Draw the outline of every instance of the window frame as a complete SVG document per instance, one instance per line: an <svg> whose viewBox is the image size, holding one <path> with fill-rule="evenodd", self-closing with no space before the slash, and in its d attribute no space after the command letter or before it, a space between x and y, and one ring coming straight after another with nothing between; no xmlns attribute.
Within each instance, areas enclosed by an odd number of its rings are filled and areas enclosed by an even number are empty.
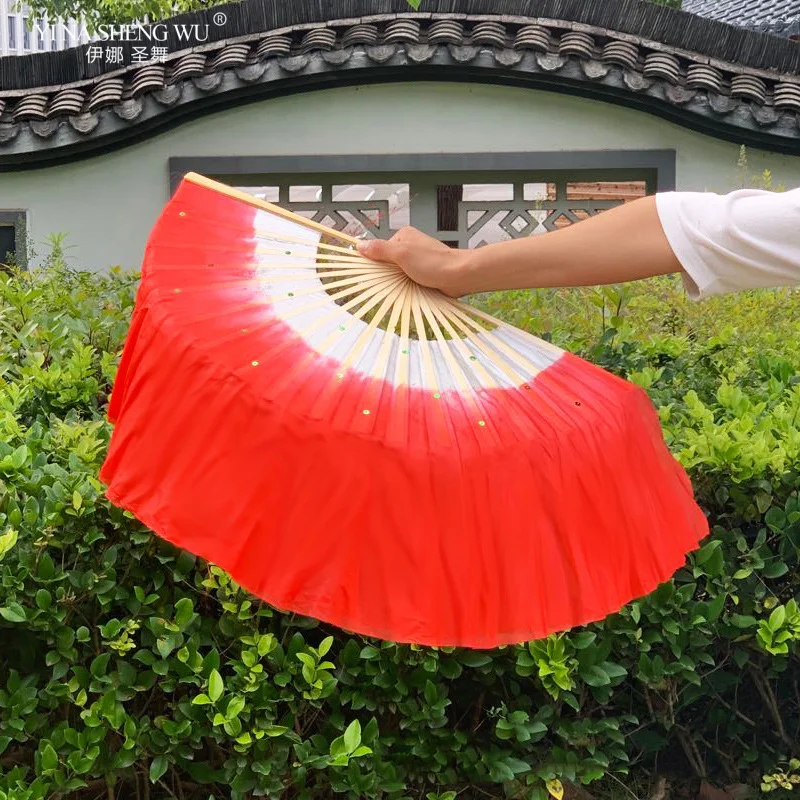
<svg viewBox="0 0 800 800"><path fill-rule="evenodd" d="M0 209L0 226L14 228L15 246L16 265L26 270L28 266L28 243L27 239L28 219L28 212L24 209Z"/></svg>
<svg viewBox="0 0 800 800"><path fill-rule="evenodd" d="M565 179L584 182L621 181L645 181L647 194L675 190L677 151L665 150L628 150L425 154L392 154L300 156L242 156L172 157L167 160L170 195L174 192L184 175L191 171L228 184L250 186L289 182L294 183L315 183L319 180L328 183L408 183L414 202L411 207L410 224L432 235L445 239L451 238L447 233L438 231L435 191L436 184L461 183L513 183L524 173L526 182L545 183Z"/></svg>

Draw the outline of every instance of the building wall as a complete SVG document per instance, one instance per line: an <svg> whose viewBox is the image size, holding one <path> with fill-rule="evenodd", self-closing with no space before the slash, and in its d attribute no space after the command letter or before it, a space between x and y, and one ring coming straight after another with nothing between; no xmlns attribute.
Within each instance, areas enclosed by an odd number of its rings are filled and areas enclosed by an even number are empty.
<svg viewBox="0 0 800 800"><path fill-rule="evenodd" d="M24 7L20 12L16 0L0 0L0 56L11 55L22 55L34 52L64 49L91 41L85 30L74 20L49 25L41 18L35 19L28 25L31 15Z"/></svg>
<svg viewBox="0 0 800 800"><path fill-rule="evenodd" d="M172 156L351 154L528 151L671 149L677 150L677 189L726 191L739 187L738 146L709 138L640 112L580 98L510 87L442 84L393 84L319 91L259 102L207 116L120 151L63 166L12 173L0 173L0 209L29 208L28 229L38 255L45 253L44 239L52 233L65 232L71 264L76 268L103 269L115 264L130 269L139 266L148 233L169 194L167 159ZM800 186L800 158L749 151L749 172L770 168L776 182Z"/></svg>

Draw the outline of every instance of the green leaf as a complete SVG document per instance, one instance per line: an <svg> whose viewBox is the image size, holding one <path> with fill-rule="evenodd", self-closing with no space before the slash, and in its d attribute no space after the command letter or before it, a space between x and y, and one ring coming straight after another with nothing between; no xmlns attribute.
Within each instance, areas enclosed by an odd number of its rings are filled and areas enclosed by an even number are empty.
<svg viewBox="0 0 800 800"><path fill-rule="evenodd" d="M705 565L705 571L708 576L713 577L718 577L722 574L724 566L724 554L722 548L718 548L714 552Z"/></svg>
<svg viewBox="0 0 800 800"><path fill-rule="evenodd" d="M105 675L110 656L109 652L98 656L92 661L90 668L91 673L95 678L99 678Z"/></svg>
<svg viewBox="0 0 800 800"><path fill-rule="evenodd" d="M571 638L572 643L576 650L582 650L590 646L596 639L596 633L589 631L582 631L572 635Z"/></svg>
<svg viewBox="0 0 800 800"><path fill-rule="evenodd" d="M269 634L261 637L258 643L257 651L260 657L266 656L275 645L274 635Z"/></svg>
<svg viewBox="0 0 800 800"><path fill-rule="evenodd" d="M12 452L11 457L11 463L14 470L18 470L25 464L28 459L29 455L28 449L25 445L21 445Z"/></svg>
<svg viewBox="0 0 800 800"><path fill-rule="evenodd" d="M244 697L240 696L234 696L229 703L226 712L226 714L229 719L237 716L244 708L246 703Z"/></svg>
<svg viewBox="0 0 800 800"><path fill-rule="evenodd" d="M580 712L580 704L578 700L572 692L567 692L561 696L565 703L575 710L576 712Z"/></svg>
<svg viewBox="0 0 800 800"><path fill-rule="evenodd" d="M330 745L329 752L330 756L336 758L347 755L346 746L344 742L344 738L340 736L335 738Z"/></svg>
<svg viewBox="0 0 800 800"><path fill-rule="evenodd" d="M606 661L598 665L610 679L622 678L626 677L628 673L625 668L618 664Z"/></svg>
<svg viewBox="0 0 800 800"><path fill-rule="evenodd" d="M425 700L428 705L433 705L437 702L438 698L438 692L436 686L430 681L426 681L424 690L424 694Z"/></svg>
<svg viewBox="0 0 800 800"><path fill-rule="evenodd" d="M151 761L149 773L151 783L155 783L166 773L168 766L167 756L163 755L158 755Z"/></svg>
<svg viewBox="0 0 800 800"><path fill-rule="evenodd" d="M507 757L504 762L515 775L528 772L531 770L531 765L523 760L511 757Z"/></svg>
<svg viewBox="0 0 800 800"><path fill-rule="evenodd" d="M51 580L55 574L55 565L52 558L46 551L40 556L37 574L38 577L43 580Z"/></svg>
<svg viewBox="0 0 800 800"><path fill-rule="evenodd" d="M789 570L788 565L782 561L774 561L765 566L762 572L765 578L773 579L784 576Z"/></svg>
<svg viewBox="0 0 800 800"><path fill-rule="evenodd" d="M611 682L610 676L602 669L598 666L591 666L584 669L580 670L580 676L586 684L592 687L599 687L609 685Z"/></svg>
<svg viewBox="0 0 800 800"><path fill-rule="evenodd" d="M772 612L769 618L768 623L769 628L773 631L777 631L784 624L786 617L786 608L782 605L775 608Z"/></svg>
<svg viewBox="0 0 800 800"><path fill-rule="evenodd" d="M72 505L75 510L79 510L82 506L83 500L82 495L76 490L74 490L72 496Z"/></svg>
<svg viewBox="0 0 800 800"><path fill-rule="evenodd" d="M296 654L296 658L313 671L316 667L316 661L313 656L307 653L301 652Z"/></svg>
<svg viewBox="0 0 800 800"><path fill-rule="evenodd" d="M211 700L207 694L201 693L193 698L192 704L197 705L207 705L211 704Z"/></svg>
<svg viewBox="0 0 800 800"><path fill-rule="evenodd" d="M193 605L191 599L187 598L182 598L175 603L175 623L182 627L188 623L193 613Z"/></svg>
<svg viewBox="0 0 800 800"><path fill-rule="evenodd" d="M33 496L29 496L23 507L23 519L27 526L33 526L36 522L38 518L40 509L37 499Z"/></svg>
<svg viewBox="0 0 800 800"><path fill-rule="evenodd" d="M318 653L321 659L329 652L334 640L333 636L329 636L324 639L320 644L318 649Z"/></svg>
<svg viewBox="0 0 800 800"><path fill-rule="evenodd" d="M21 623L26 621L26 613L23 607L19 604L15 602L11 602L5 607L0 607L0 616L12 623Z"/></svg>
<svg viewBox="0 0 800 800"><path fill-rule="evenodd" d="M755 497L755 501L759 512L763 514L767 511L772 503L773 499L772 495L767 492L756 492Z"/></svg>
<svg viewBox="0 0 800 800"><path fill-rule="evenodd" d="M350 723L344 733L343 738L346 752L351 753L358 747L361 741L361 726L359 720L355 719Z"/></svg>
<svg viewBox="0 0 800 800"><path fill-rule="evenodd" d="M493 660L492 656L486 653L474 651L467 651L458 656L459 661L464 665L471 668L479 668L491 664Z"/></svg>
<svg viewBox="0 0 800 800"><path fill-rule="evenodd" d="M157 639L156 648L161 656L162 658L166 659L170 654L173 650L173 646L168 638L162 637Z"/></svg>
<svg viewBox="0 0 800 800"><path fill-rule="evenodd" d="M0 535L0 561L2 561L4 557L15 545L18 539L18 532L14 529L10 529Z"/></svg>
<svg viewBox="0 0 800 800"><path fill-rule="evenodd" d="M43 749L41 755L41 766L44 772L54 771L58 766L58 756L56 751L50 743L47 743Z"/></svg>
<svg viewBox="0 0 800 800"><path fill-rule="evenodd" d="M224 689L224 682L219 672L215 669L213 669L209 677L209 686L208 695L212 702L216 702L222 696Z"/></svg>
<svg viewBox="0 0 800 800"><path fill-rule="evenodd" d="M417 11L419 9L421 4L421 0L407 0L408 4Z"/></svg>
<svg viewBox="0 0 800 800"><path fill-rule="evenodd" d="M680 635L680 629L676 621L668 618L662 619L662 628L668 633L674 636Z"/></svg>
<svg viewBox="0 0 800 800"><path fill-rule="evenodd" d="M716 539L710 541L697 552L695 556L695 563L700 566L706 563L713 556L717 549L721 546L722 542Z"/></svg>
<svg viewBox="0 0 800 800"><path fill-rule="evenodd" d="M782 530L786 524L787 520L784 511L774 506L772 506L767 512L764 519L766 523L773 531L778 532Z"/></svg>
<svg viewBox="0 0 800 800"><path fill-rule="evenodd" d="M535 721L530 723L525 726L528 732L532 736L537 736L539 737L547 732L548 728L543 722L539 721Z"/></svg>

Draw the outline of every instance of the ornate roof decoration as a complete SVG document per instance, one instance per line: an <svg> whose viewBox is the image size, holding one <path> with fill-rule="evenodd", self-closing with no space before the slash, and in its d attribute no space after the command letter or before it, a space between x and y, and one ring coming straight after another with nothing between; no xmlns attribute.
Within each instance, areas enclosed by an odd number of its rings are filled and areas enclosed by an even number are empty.
<svg viewBox="0 0 800 800"><path fill-rule="evenodd" d="M708 18L757 31L788 37L800 37L800 0L683 0L683 10Z"/></svg>
<svg viewBox="0 0 800 800"><path fill-rule="evenodd" d="M174 19L167 26L166 56L157 61L132 63L137 43L110 41L59 52L0 59L0 170L12 170L86 156L139 139L210 109L315 88L396 80L444 80L502 83L577 94L639 109L729 141L800 156L800 45L636 0L451 0L436 3L437 12L413 13L404 0L346 0L338 12L321 13L322 2L299 5L258 0L247 0ZM121 46L127 59L120 65L91 59L90 47ZM195 44L175 41L175 25L198 25L207 38ZM213 15L226 14L226 25L214 25ZM55 75L69 75L69 80L54 81Z"/></svg>

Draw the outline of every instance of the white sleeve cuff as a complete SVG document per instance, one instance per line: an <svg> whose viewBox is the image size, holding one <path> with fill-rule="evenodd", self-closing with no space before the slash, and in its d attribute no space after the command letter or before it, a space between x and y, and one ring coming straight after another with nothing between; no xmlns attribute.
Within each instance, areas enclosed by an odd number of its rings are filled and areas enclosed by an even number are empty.
<svg viewBox="0 0 800 800"><path fill-rule="evenodd" d="M689 296L694 299L743 290L795 286L800 285L800 189L783 192L743 189L725 195L694 192L670 192L656 195L656 204L661 224L667 239L684 272L683 279Z"/></svg>
<svg viewBox="0 0 800 800"><path fill-rule="evenodd" d="M693 206L696 210L704 200L707 204L710 198L715 196L692 193L666 192L656 194L656 206L660 221L669 244L682 268L681 278L688 295L692 300L698 300L715 293L719 293L719 288L714 290L715 276L705 263L698 249L696 237L692 236L692 228L688 227L685 221L685 215Z"/></svg>

